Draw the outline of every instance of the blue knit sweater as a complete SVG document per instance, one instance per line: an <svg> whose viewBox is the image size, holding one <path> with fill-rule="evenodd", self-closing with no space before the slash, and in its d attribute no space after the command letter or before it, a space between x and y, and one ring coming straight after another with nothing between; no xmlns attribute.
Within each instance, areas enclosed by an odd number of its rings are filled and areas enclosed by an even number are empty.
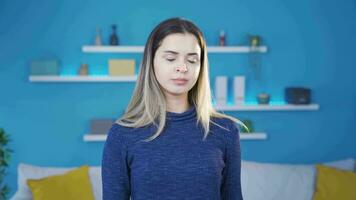
<svg viewBox="0 0 356 200"><path fill-rule="evenodd" d="M131 200L242 200L240 176L241 170L241 158L239 132L234 122L229 119L211 118L215 122L229 130L223 129L213 124L210 125L210 132L205 141L202 140L204 132L201 125L196 125L197 116L195 107L191 106L188 110L182 113L167 112L167 122L164 130L159 137L149 142L140 141L154 134L156 129L153 125L137 128L131 128L113 124L110 130L104 147L102 161L102 178L103 200L129 200L131 195Z"/></svg>

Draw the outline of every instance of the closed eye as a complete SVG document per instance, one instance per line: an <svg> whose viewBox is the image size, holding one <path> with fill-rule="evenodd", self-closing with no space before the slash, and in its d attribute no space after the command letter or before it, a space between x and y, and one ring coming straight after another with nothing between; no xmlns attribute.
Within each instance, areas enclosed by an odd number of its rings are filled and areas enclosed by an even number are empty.
<svg viewBox="0 0 356 200"><path fill-rule="evenodd" d="M171 59L167 58L166 60L170 62L172 62L176 59Z"/></svg>
<svg viewBox="0 0 356 200"><path fill-rule="evenodd" d="M187 61L193 64L198 62L198 59L190 59L192 60L189 60Z"/></svg>
<svg viewBox="0 0 356 200"><path fill-rule="evenodd" d="M196 59L192 60L188 60L188 62L193 64L198 62L197 61ZM167 61L172 62L176 59L173 58L166 58Z"/></svg>

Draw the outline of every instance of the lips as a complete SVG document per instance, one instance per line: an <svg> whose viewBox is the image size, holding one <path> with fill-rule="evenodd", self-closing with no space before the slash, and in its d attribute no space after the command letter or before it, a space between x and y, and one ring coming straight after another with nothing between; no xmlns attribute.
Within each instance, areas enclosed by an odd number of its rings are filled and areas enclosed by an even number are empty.
<svg viewBox="0 0 356 200"><path fill-rule="evenodd" d="M175 84L179 85L183 85L187 83L189 81L186 79L179 78L177 79L172 79Z"/></svg>
<svg viewBox="0 0 356 200"><path fill-rule="evenodd" d="M187 79L179 78L177 79L173 79L171 80L180 81L189 81Z"/></svg>

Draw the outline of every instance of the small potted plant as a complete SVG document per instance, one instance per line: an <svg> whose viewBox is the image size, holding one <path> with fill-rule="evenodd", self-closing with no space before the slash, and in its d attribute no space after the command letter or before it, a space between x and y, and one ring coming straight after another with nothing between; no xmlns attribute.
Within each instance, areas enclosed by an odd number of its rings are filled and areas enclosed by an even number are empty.
<svg viewBox="0 0 356 200"><path fill-rule="evenodd" d="M254 132L254 129L252 121L248 119L244 119L246 120L242 120L242 123L245 125L241 126L241 133L246 134L248 134Z"/></svg>
<svg viewBox="0 0 356 200"><path fill-rule="evenodd" d="M250 45L252 47L257 47L261 45L261 36L257 35L249 35Z"/></svg>
<svg viewBox="0 0 356 200"><path fill-rule="evenodd" d="M7 199L7 196L9 192L9 188L4 182L4 178L7 173L6 174L6 169L9 165L11 158L11 154L13 151L13 150L8 148L7 146L9 141L10 141L10 138L1 127L0 129L0 193L0 199Z"/></svg>
<svg viewBox="0 0 356 200"><path fill-rule="evenodd" d="M260 76L261 70L261 56L259 50L259 48L262 42L262 37L258 35L256 35L248 34L249 46L250 46L249 61L250 67L253 71L257 80L259 80L261 75Z"/></svg>

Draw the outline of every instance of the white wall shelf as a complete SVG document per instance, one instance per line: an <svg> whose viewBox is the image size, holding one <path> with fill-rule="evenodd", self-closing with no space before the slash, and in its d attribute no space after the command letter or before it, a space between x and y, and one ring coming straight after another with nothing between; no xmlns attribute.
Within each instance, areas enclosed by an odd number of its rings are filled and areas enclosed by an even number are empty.
<svg viewBox="0 0 356 200"><path fill-rule="evenodd" d="M240 133L240 139L243 140L266 140L267 138L267 134L263 132L256 132L252 133Z"/></svg>
<svg viewBox="0 0 356 200"><path fill-rule="evenodd" d="M224 106L220 105L216 105L215 108L216 110L221 111L294 111L292 110L299 111L317 110L319 109L319 105L318 104L298 105L289 104L279 105L275 105L271 104L273 105L226 105Z"/></svg>
<svg viewBox="0 0 356 200"><path fill-rule="evenodd" d="M267 52L267 48L266 46L254 47L254 48L247 46L223 46L225 47L217 46L208 46L208 53L247 53L254 52L265 53Z"/></svg>
<svg viewBox="0 0 356 200"><path fill-rule="evenodd" d="M95 142L106 141L107 135L105 134L87 134L83 136L83 140L86 142Z"/></svg>
<svg viewBox="0 0 356 200"><path fill-rule="evenodd" d="M144 46L83 46L82 48L82 52L91 53L140 53L144 51Z"/></svg>
<svg viewBox="0 0 356 200"><path fill-rule="evenodd" d="M142 53L144 50L144 46L83 46L81 51L88 53ZM247 46L208 46L208 53L243 53L256 52L265 53L267 52L267 48L266 46L254 47L254 48Z"/></svg>
<svg viewBox="0 0 356 200"><path fill-rule="evenodd" d="M240 139L243 140L266 140L267 138L267 134L262 132L254 133L240 133ZM102 135L96 134L87 134L83 136L83 140L86 142L99 142L106 141L107 135L105 134L100 134Z"/></svg>
<svg viewBox="0 0 356 200"><path fill-rule="evenodd" d="M44 76L30 76L29 79L30 82L135 82L137 78L137 75L129 76L80 76L48 76L42 75Z"/></svg>

